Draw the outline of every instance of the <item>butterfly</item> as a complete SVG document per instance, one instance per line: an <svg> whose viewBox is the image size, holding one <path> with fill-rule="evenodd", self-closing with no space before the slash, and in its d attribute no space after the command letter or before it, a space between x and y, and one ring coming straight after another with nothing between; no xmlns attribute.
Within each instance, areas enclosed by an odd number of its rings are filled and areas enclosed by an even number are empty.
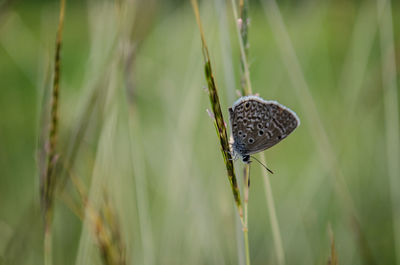
<svg viewBox="0 0 400 265"><path fill-rule="evenodd" d="M238 99L229 110L230 122L233 139L232 149L235 157L240 156L244 163L250 163L250 155L263 151L275 145L284 139L300 125L300 120L295 112L275 101L267 101L257 96L246 96Z"/></svg>

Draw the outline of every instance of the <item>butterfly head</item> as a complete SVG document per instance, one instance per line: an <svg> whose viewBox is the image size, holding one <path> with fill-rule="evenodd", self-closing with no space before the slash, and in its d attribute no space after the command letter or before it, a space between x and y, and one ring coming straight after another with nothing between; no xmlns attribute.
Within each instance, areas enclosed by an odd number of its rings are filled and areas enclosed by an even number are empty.
<svg viewBox="0 0 400 265"><path fill-rule="evenodd" d="M250 156L251 155L243 155L242 157L242 161L247 164L250 164L251 163Z"/></svg>

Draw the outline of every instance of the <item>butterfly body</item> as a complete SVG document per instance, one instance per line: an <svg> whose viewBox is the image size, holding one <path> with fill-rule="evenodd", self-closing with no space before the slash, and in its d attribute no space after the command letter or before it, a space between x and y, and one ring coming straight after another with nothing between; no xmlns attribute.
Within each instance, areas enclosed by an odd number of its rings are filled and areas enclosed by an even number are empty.
<svg viewBox="0 0 400 265"><path fill-rule="evenodd" d="M299 126L300 121L296 114L291 110L275 101L267 101L257 96L246 96L237 100L229 110L231 129L234 141L232 145L234 153L241 156L243 162L250 163L250 155L254 154L267 149L278 143L289 135L295 129Z"/></svg>

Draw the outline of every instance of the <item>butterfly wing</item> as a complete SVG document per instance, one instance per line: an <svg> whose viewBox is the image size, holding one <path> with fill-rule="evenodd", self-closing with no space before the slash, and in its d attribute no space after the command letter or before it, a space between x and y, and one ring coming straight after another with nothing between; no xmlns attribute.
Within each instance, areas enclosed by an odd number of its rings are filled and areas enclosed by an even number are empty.
<svg viewBox="0 0 400 265"><path fill-rule="evenodd" d="M234 141L233 147L236 152L243 156L253 154L267 149L278 143L289 135L300 123L298 118L294 112L274 101L266 101L258 97L251 96L253 97L248 97L239 102L229 109L230 119Z"/></svg>

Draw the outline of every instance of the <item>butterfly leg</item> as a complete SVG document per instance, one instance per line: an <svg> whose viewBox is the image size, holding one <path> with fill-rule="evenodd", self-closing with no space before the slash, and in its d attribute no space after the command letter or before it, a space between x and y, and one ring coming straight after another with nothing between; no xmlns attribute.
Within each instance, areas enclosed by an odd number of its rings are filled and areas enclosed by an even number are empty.
<svg viewBox="0 0 400 265"><path fill-rule="evenodd" d="M235 161L239 158L239 157L238 153L233 151L234 152L228 151L227 151L231 156L232 157L228 160Z"/></svg>

